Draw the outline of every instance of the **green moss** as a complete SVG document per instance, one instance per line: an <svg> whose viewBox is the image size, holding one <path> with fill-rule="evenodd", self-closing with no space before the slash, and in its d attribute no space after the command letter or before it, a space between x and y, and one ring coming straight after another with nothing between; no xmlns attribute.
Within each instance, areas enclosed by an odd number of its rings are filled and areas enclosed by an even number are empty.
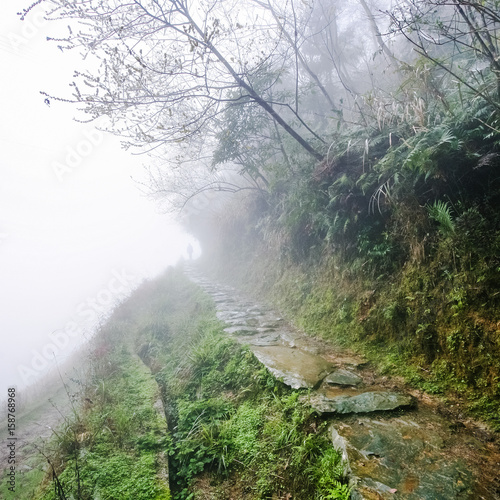
<svg viewBox="0 0 500 500"><path fill-rule="evenodd" d="M200 478L209 478L208 490L214 491L226 484L239 488L249 498L268 498L278 492L288 491L297 498L347 498L340 455L331 447L325 428L316 422L311 410L299 400L299 392L288 389L265 369L248 349L227 338L215 317L213 304L175 269L160 280L146 284L126 303L118 309L96 339L96 347L91 356L90 376L82 396L85 402L75 419L66 421L54 442L51 459L66 495L83 498L158 500L196 498L200 494ZM161 392L170 429L168 433L164 420L152 406ZM168 456L171 491L159 474ZM48 485L39 499L56 500L53 485ZM318 469L328 467L329 479ZM144 363L153 371L157 384Z"/></svg>
<svg viewBox="0 0 500 500"><path fill-rule="evenodd" d="M94 450L87 453L80 468L81 498L92 498L96 496L105 500L110 500L118 498L126 500L170 500L169 488L158 483L156 475L156 453L142 453L138 455L124 451L119 451L110 447L98 447ZM75 480L74 473L75 461L69 461L64 471L60 474L59 478L67 495L73 489ZM42 500L51 500L56 498L53 491L49 491Z"/></svg>
<svg viewBox="0 0 500 500"><path fill-rule="evenodd" d="M446 212L438 225L414 198L409 196L395 204L391 217L385 220L367 221L358 238L357 254L339 245L332 251L329 241L320 243L321 252L311 250L308 256L298 260L283 256L282 246L290 243L284 230L273 228L277 233L274 239L269 235L273 227L271 222L261 230L266 240L253 242L254 260L241 260L237 251L224 260L238 286L245 286L260 297L264 296L306 333L364 352L384 371L388 366L394 375L401 375L411 384L432 394L461 398L472 414L487 421L497 428L500 405L498 382L500 375L500 329L498 325L498 311L500 304L500 220L488 203L481 205L475 203L434 204ZM263 287L262 275L268 276ZM219 259L216 253L211 259Z"/></svg>

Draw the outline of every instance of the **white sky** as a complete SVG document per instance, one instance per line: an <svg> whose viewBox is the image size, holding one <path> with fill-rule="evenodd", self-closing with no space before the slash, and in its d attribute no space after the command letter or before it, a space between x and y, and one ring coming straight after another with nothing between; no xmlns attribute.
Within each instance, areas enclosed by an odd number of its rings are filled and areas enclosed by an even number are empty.
<svg viewBox="0 0 500 500"><path fill-rule="evenodd" d="M51 332L64 332L71 321L83 328L88 327L89 310L100 310L124 288L123 281L132 276L138 279L156 275L184 255L190 237L164 215L159 214L154 203L145 198L131 178L141 180L147 157L133 156L121 150L117 138L96 133L92 125L78 123L72 120L76 112L71 106L54 102L47 106L39 92L68 93L72 73L79 63L78 55L64 54L44 39L53 27L34 16L23 23L15 15L24 5L21 1L4 4L0 24L0 239L0 400L6 396L6 386L23 383L18 371L21 365L30 369L33 358L51 343ZM71 348L60 348L59 359L63 359Z"/></svg>

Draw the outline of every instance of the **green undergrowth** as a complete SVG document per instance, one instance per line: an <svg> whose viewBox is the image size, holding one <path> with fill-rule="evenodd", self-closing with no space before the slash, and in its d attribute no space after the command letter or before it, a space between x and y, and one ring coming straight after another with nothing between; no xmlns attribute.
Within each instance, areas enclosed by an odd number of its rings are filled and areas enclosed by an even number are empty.
<svg viewBox="0 0 500 500"><path fill-rule="evenodd" d="M58 500L62 498L114 500L221 499L264 499L268 498L347 499L350 495L340 455L332 446L325 423L301 401L299 392L289 389L271 375L256 359L249 349L228 338L216 316L212 300L184 277L180 269L171 269L158 280L145 283L124 303L118 308L94 339L88 361L88 373L76 381L80 388L72 416L65 421L42 451L50 463L42 486L43 492L34 497L40 500Z"/></svg>
<svg viewBox="0 0 500 500"><path fill-rule="evenodd" d="M213 272L260 297L264 296L306 333L363 353L385 374L403 376L410 385L447 400L460 400L471 415L489 423L493 429L500 430L500 331L498 319L500 292L500 235L476 209L466 209L452 218L453 229L443 232L440 225L428 228L427 241L402 264L387 272L388 262L381 268L359 246L356 252L330 252L326 244L321 249L311 248L307 259L294 260L282 252L282 243L268 237L266 241L231 237L224 241L228 251L211 254L212 263L209 267ZM237 248L241 240L247 249L254 247L254 257L249 261L239 260Z"/></svg>
<svg viewBox="0 0 500 500"><path fill-rule="evenodd" d="M163 326L154 321L137 340L137 348L143 360L151 367L162 390L171 435L170 462L170 481L174 498L183 499L264 498L292 496L306 499L349 498L348 486L344 485L344 473L340 457L328 441L326 428L299 399L299 392L290 390L272 376L256 359L249 349L236 343L224 334L221 323L216 319L213 303L193 285L177 280L167 309L178 311L172 316L165 316Z"/></svg>
<svg viewBox="0 0 500 500"><path fill-rule="evenodd" d="M430 109L425 112L426 125L418 128L395 124L377 130L348 126L335 132L327 157L321 162L300 163L288 170L283 162L279 177L264 194L235 198L211 224L204 220L204 232L197 231L206 249L206 262L222 276L260 297L264 296L307 333L365 352L385 373L402 375L414 386L445 398L462 401L471 414L489 422L493 428L500 431L500 217L498 209L500 201L500 136L497 107L474 100L450 100L450 109L441 115Z"/></svg>
<svg viewBox="0 0 500 500"><path fill-rule="evenodd" d="M358 158L352 147L349 154L340 151L330 166L319 165L321 176L315 170L282 192L269 194L266 199L249 197L232 200L235 208L227 208L214 225L215 238L201 239L206 244L205 267L220 278L267 300L308 334L364 352L384 373L404 376L411 385L448 400L462 402L469 414L488 422L494 430L500 430L500 218L497 207L500 196L496 131L494 139L475 129L473 121L453 124L453 134L441 134L442 130L420 132L397 148L381 149L368 158L366 151ZM448 150L452 135L463 138L460 157ZM425 146L426 154L417 156L418 149ZM370 179L381 184L364 185Z"/></svg>
<svg viewBox="0 0 500 500"><path fill-rule="evenodd" d="M63 417L67 412L69 405L67 393L68 388L71 392L74 388L71 383L65 387L58 373L52 373L31 386L18 390L16 397L16 430L19 435L29 432L30 438L17 441L15 471L15 486L13 491L7 474L9 465L6 460L3 469L0 473L0 499L31 500L38 497L42 493L44 482L47 461L39 451L44 441L44 437L50 434L49 428L56 428L59 422L63 421ZM71 358L67 365L60 367L61 372L70 366L79 367L78 360ZM4 419L5 425L0 428L0 434L7 437L7 419Z"/></svg>
<svg viewBox="0 0 500 500"><path fill-rule="evenodd" d="M16 479L15 492L9 489L11 486L9 482L9 476L7 476L7 469L4 470L0 484L0 498L4 499L15 498L18 500L29 500L36 497L38 491L40 491L40 487L45 475L44 469L45 463L44 459L38 454L36 450L29 450L25 449L24 451L27 455L23 460L24 468L20 471L16 471Z"/></svg>
<svg viewBox="0 0 500 500"><path fill-rule="evenodd" d="M51 481L41 499L46 500L58 500L62 498L89 499L140 499L169 500L170 496L168 485L161 477L162 455L168 444L168 435L163 415L158 413L153 405L158 397L157 386L149 371L117 336L127 334L127 329L104 328L92 355L92 368L88 379L82 387L81 404L56 432L54 438L42 452L50 460L47 481Z"/></svg>

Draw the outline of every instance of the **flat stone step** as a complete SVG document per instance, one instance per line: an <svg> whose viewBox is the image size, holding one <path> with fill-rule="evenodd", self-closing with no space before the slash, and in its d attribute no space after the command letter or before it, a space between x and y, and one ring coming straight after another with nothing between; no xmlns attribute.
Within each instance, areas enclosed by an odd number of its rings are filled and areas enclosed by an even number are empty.
<svg viewBox="0 0 500 500"><path fill-rule="evenodd" d="M251 348L258 360L273 374L287 385L295 389L306 388L313 388L319 385L324 378L334 369L335 366L320 357L288 346L274 346L262 347L256 346Z"/></svg>
<svg viewBox="0 0 500 500"><path fill-rule="evenodd" d="M220 310L216 312L216 317L220 320L226 322L237 320L245 319L247 316L244 312L238 311L232 309L230 310Z"/></svg>
<svg viewBox="0 0 500 500"><path fill-rule="evenodd" d="M473 493L473 477L464 461L458 457L443 456L444 440L439 431L438 420L428 419L416 423L412 414L400 417L392 417L382 420L358 417L346 422L331 424L330 429L333 446L340 451L350 476L350 482L354 489L351 498L355 500L373 499L390 500L404 499L411 500L444 500L477 498Z"/></svg>
<svg viewBox="0 0 500 500"><path fill-rule="evenodd" d="M346 369L341 368L336 370L325 378L325 382L330 385L349 386L357 386L363 381L362 377L361 377L354 372Z"/></svg>
<svg viewBox="0 0 500 500"><path fill-rule="evenodd" d="M241 337L241 341L247 344L252 348L252 346L275 346L282 345L280 336L276 334L264 334L256 335L252 337Z"/></svg>
<svg viewBox="0 0 500 500"><path fill-rule="evenodd" d="M244 326L233 326L231 327L224 328L224 332L225 332L232 335L254 335L260 332L255 328L254 327Z"/></svg>
<svg viewBox="0 0 500 500"><path fill-rule="evenodd" d="M331 398L323 394L319 393L313 395L309 397L309 403L314 410L321 414L327 413L338 414L363 413L368 413L380 411L389 411L401 408L408 408L415 405L415 399L411 396L397 393L380 391L373 391L351 396L336 396Z"/></svg>

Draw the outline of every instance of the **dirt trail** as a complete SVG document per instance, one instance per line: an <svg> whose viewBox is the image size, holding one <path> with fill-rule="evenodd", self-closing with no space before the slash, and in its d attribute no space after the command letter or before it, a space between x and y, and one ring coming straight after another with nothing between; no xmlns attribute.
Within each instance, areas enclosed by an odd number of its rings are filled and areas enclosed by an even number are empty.
<svg viewBox="0 0 500 500"><path fill-rule="evenodd" d="M63 386L59 385L50 393L45 396L35 404L29 403L27 408L16 415L16 427L15 431L16 443L16 470L24 471L28 466L26 463L28 458L38 454L36 447L42 446L53 434L53 430L57 430L58 426L63 422L65 416L68 416L72 411L69 399ZM0 470L8 469L7 458L10 450L5 446L0 447ZM5 420L3 420L0 430L0 435L2 438L2 443L6 443L8 438L7 427Z"/></svg>

